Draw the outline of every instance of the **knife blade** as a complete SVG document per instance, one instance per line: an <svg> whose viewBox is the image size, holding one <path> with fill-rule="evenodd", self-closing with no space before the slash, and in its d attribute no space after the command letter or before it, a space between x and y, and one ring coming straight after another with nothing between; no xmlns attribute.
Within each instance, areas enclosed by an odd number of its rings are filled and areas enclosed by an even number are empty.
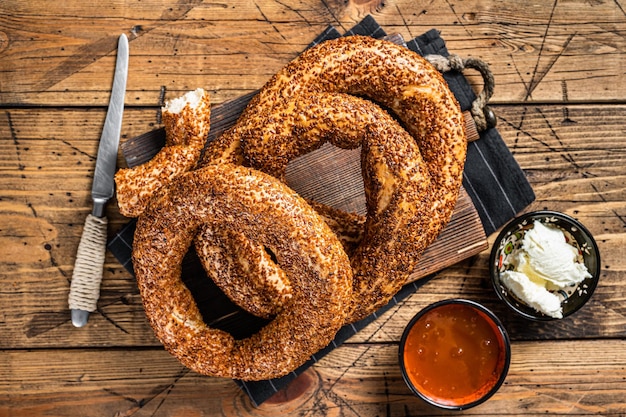
<svg viewBox="0 0 626 417"><path fill-rule="evenodd" d="M68 300L72 323L76 327L83 327L88 321L89 313L95 311L100 293L100 286L102 278L107 238L107 219L105 215L105 207L108 200L114 196L114 177L121 131L128 70L129 51L127 35L122 34L118 40L116 63L113 84L108 108L99 144L91 194L93 202L92 213L88 214L78 248L73 273Z"/></svg>

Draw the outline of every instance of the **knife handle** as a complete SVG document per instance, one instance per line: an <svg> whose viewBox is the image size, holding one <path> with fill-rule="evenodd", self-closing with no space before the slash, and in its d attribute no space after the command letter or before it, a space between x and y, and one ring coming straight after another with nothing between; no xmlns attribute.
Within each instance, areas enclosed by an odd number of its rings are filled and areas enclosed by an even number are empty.
<svg viewBox="0 0 626 417"><path fill-rule="evenodd" d="M91 312L95 311L100 293L100 285L102 279L107 237L107 217L97 217L89 214L86 219L83 231L78 248L73 273L68 301L70 309Z"/></svg>

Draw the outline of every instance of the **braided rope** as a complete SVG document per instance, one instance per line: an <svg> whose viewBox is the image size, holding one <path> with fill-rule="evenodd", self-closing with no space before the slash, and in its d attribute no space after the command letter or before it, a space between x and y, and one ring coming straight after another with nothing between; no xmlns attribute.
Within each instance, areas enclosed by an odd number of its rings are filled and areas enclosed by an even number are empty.
<svg viewBox="0 0 626 417"><path fill-rule="evenodd" d="M83 234L81 238L77 252L77 256L73 274L69 297L69 305L70 309L78 309L91 312L96 311L100 290L100 284L102 279L103 273L102 267L104 262L107 236L107 218L99 218L89 214L86 219Z"/></svg>
<svg viewBox="0 0 626 417"><path fill-rule="evenodd" d="M425 58L440 72L456 71L460 72L467 68L471 68L476 70L482 75L484 87L472 104L470 111L479 131L483 131L496 125L496 118L493 112L487 104L494 92L495 82L493 75L487 63L477 58L470 57L468 58L462 58L454 53L446 57L441 55L427 55Z"/></svg>

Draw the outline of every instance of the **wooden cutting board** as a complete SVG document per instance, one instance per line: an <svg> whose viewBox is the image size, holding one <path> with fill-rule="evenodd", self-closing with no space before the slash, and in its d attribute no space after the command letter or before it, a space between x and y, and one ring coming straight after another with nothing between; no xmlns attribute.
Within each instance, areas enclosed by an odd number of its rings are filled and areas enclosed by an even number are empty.
<svg viewBox="0 0 626 417"><path fill-rule="evenodd" d="M292 161L287 168L287 184L303 197L327 204L340 209L365 214L365 197L360 168L360 149L345 150L326 144L319 149ZM462 188L452 219L437 239L425 252L416 269L410 277L408 282L415 281L470 257L488 248L488 242L478 214L469 195ZM165 141L164 129L160 128L126 141L121 146L124 157L129 167L136 166L149 160L160 150ZM234 124L254 93L250 93L234 100L213 106L211 117L211 128L208 143Z"/></svg>

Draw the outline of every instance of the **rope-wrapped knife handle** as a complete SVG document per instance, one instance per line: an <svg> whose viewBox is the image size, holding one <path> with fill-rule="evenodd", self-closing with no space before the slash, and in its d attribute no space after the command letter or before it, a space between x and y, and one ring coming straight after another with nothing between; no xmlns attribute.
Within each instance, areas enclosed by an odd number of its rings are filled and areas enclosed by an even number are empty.
<svg viewBox="0 0 626 417"><path fill-rule="evenodd" d="M100 291L100 286L102 278L107 239L107 217L99 217L89 214L86 219L83 231L78 248L72 279L68 301L70 309L91 312L95 312Z"/></svg>

